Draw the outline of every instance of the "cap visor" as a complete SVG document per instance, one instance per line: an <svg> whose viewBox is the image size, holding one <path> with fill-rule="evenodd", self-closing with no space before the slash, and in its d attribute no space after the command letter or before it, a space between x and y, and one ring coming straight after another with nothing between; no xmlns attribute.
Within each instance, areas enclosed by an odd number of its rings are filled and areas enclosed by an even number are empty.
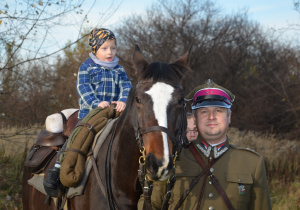
<svg viewBox="0 0 300 210"><path fill-rule="evenodd" d="M192 109L196 109L204 107L216 107L231 108L231 105L228 104L222 101L214 100L206 100L202 101L192 106Z"/></svg>

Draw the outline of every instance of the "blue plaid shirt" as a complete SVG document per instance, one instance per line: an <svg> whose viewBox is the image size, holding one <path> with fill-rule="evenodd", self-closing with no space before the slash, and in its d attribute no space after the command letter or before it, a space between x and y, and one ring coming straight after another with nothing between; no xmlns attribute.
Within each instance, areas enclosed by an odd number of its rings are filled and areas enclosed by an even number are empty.
<svg viewBox="0 0 300 210"><path fill-rule="evenodd" d="M83 119L92 109L96 108L99 103L103 101L107 101L111 103L113 101L122 101L126 103L129 92L132 87L131 83L129 79L126 74L125 70L122 66L118 65L111 69L104 67L96 63L89 57L86 61L82 63L80 67L78 72L77 83L77 90L79 97L79 102L80 108L78 118Z"/></svg>

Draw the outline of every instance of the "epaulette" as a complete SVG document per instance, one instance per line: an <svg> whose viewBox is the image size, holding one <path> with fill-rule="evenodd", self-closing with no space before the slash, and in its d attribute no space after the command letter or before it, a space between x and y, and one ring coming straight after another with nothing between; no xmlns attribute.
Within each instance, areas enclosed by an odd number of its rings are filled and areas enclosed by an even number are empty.
<svg viewBox="0 0 300 210"><path fill-rule="evenodd" d="M254 153L258 155L259 156L261 156L261 154L260 154L254 150L250 149L251 148L240 147L235 145L229 144L232 148L236 149L249 151Z"/></svg>

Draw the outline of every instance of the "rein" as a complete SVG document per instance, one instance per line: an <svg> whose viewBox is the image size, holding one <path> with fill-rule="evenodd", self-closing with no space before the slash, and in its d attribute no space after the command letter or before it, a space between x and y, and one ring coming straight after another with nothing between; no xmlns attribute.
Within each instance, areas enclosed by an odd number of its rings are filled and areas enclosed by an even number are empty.
<svg viewBox="0 0 300 210"><path fill-rule="evenodd" d="M118 122L119 122L119 118L118 118L115 123L113 127L112 135L111 136L108 147L105 164L106 189L106 197L109 204L110 210L114 210L116 209L115 205L115 201L113 195L111 183L111 158L112 147L114 140L115 134Z"/></svg>

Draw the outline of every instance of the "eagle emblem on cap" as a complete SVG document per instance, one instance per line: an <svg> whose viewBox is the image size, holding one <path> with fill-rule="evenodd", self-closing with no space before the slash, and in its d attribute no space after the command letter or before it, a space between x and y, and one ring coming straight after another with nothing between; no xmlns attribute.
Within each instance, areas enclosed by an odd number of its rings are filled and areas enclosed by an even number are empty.
<svg viewBox="0 0 300 210"><path fill-rule="evenodd" d="M214 87L213 81L210 79L208 79L207 82L207 87L210 88Z"/></svg>

